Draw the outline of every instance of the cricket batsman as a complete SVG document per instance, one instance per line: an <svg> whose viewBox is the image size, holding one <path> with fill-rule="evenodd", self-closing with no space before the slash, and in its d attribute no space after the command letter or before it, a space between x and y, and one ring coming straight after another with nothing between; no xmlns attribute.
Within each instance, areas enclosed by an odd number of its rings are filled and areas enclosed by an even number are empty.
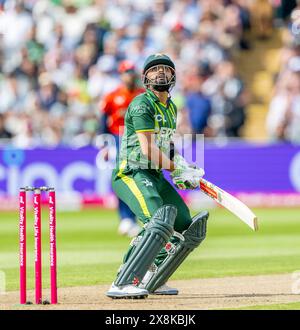
<svg viewBox="0 0 300 330"><path fill-rule="evenodd" d="M128 108L125 117L125 129L117 162L117 168L113 171L112 182L113 188L119 198L128 205L135 215L145 224L138 236L132 242L115 279L106 295L112 298L146 298L149 294L170 295L178 295L178 290L167 286L167 281L186 258L206 238L206 225L209 214L205 210L192 218L187 206L172 185L164 178L162 168L170 171L173 182L178 189L194 189L198 187L200 178L204 175L203 169L188 164L182 156L175 151L172 139L176 129L177 109L170 96L170 92L176 81L176 74L174 62L165 54L153 54L146 59L143 70L142 79L146 91L133 99Z"/></svg>

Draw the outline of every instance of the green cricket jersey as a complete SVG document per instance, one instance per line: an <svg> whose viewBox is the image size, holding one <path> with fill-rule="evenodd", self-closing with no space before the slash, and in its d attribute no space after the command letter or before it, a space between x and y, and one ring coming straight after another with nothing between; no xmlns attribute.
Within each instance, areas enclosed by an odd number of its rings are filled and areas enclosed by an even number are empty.
<svg viewBox="0 0 300 330"><path fill-rule="evenodd" d="M170 142L171 142L176 129L177 109L174 103L169 99L167 105L164 105L152 91L148 90L146 92L135 97L128 107L125 117L125 128L122 140L120 152L117 163L117 169L121 168L123 173L129 170L140 168L160 170L150 163L148 159L142 154L137 134L137 132L153 131L156 145L165 153L168 155L170 148Z"/></svg>

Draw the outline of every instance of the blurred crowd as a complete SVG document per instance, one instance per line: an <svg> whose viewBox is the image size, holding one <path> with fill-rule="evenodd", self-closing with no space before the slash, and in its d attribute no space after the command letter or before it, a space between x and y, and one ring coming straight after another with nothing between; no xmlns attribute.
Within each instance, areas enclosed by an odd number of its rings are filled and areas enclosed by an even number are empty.
<svg viewBox="0 0 300 330"><path fill-rule="evenodd" d="M271 101L267 118L267 130L270 137L273 141L287 141L300 144L300 19L300 0L288 2L282 17L287 24L287 29L284 30L283 37L284 46L281 51L280 62L280 69L275 78L275 86Z"/></svg>
<svg viewBox="0 0 300 330"><path fill-rule="evenodd" d="M261 38L267 38L272 28L272 11L278 0L128 0L0 0L1 15L0 56L0 138L8 139L19 147L70 145L81 146L92 144L99 131L100 116L99 101L120 84L120 76L117 69L120 62L125 59L134 62L139 73L146 57L151 53L162 52L167 54L176 62L177 84L172 93L179 110L178 133L203 133L208 137L240 137L246 118L247 92L233 59L237 53L249 49L247 34L256 18L256 27ZM290 63L292 56L296 66L300 48L287 46L285 60ZM291 79L297 80L293 70L289 69L288 74L284 71L278 81L287 84L287 79L283 75L290 75ZM273 102L282 102L282 95L277 95L279 99ZM270 129L274 130L275 124L270 122Z"/></svg>

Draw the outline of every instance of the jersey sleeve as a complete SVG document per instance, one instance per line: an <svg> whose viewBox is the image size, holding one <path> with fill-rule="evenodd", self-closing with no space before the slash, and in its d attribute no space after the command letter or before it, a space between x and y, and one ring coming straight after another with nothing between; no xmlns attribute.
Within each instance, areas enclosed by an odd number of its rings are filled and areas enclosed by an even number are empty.
<svg viewBox="0 0 300 330"><path fill-rule="evenodd" d="M139 132L154 131L155 127L155 124L154 111L150 105L149 105L145 102L141 102L139 103L132 103L129 108L129 111L131 116L134 129L137 132Z"/></svg>

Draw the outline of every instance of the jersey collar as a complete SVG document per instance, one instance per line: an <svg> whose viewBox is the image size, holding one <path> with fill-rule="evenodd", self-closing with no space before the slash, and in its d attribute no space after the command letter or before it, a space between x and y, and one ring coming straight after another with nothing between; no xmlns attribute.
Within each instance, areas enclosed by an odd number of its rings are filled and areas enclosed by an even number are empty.
<svg viewBox="0 0 300 330"><path fill-rule="evenodd" d="M158 97L149 89L147 89L147 95L155 102L159 103L160 101Z"/></svg>
<svg viewBox="0 0 300 330"><path fill-rule="evenodd" d="M161 103L158 97L149 89L147 89L146 92L149 97L155 102L157 103ZM170 98L171 100L170 95L167 100L166 108L167 107L168 109L170 101Z"/></svg>

